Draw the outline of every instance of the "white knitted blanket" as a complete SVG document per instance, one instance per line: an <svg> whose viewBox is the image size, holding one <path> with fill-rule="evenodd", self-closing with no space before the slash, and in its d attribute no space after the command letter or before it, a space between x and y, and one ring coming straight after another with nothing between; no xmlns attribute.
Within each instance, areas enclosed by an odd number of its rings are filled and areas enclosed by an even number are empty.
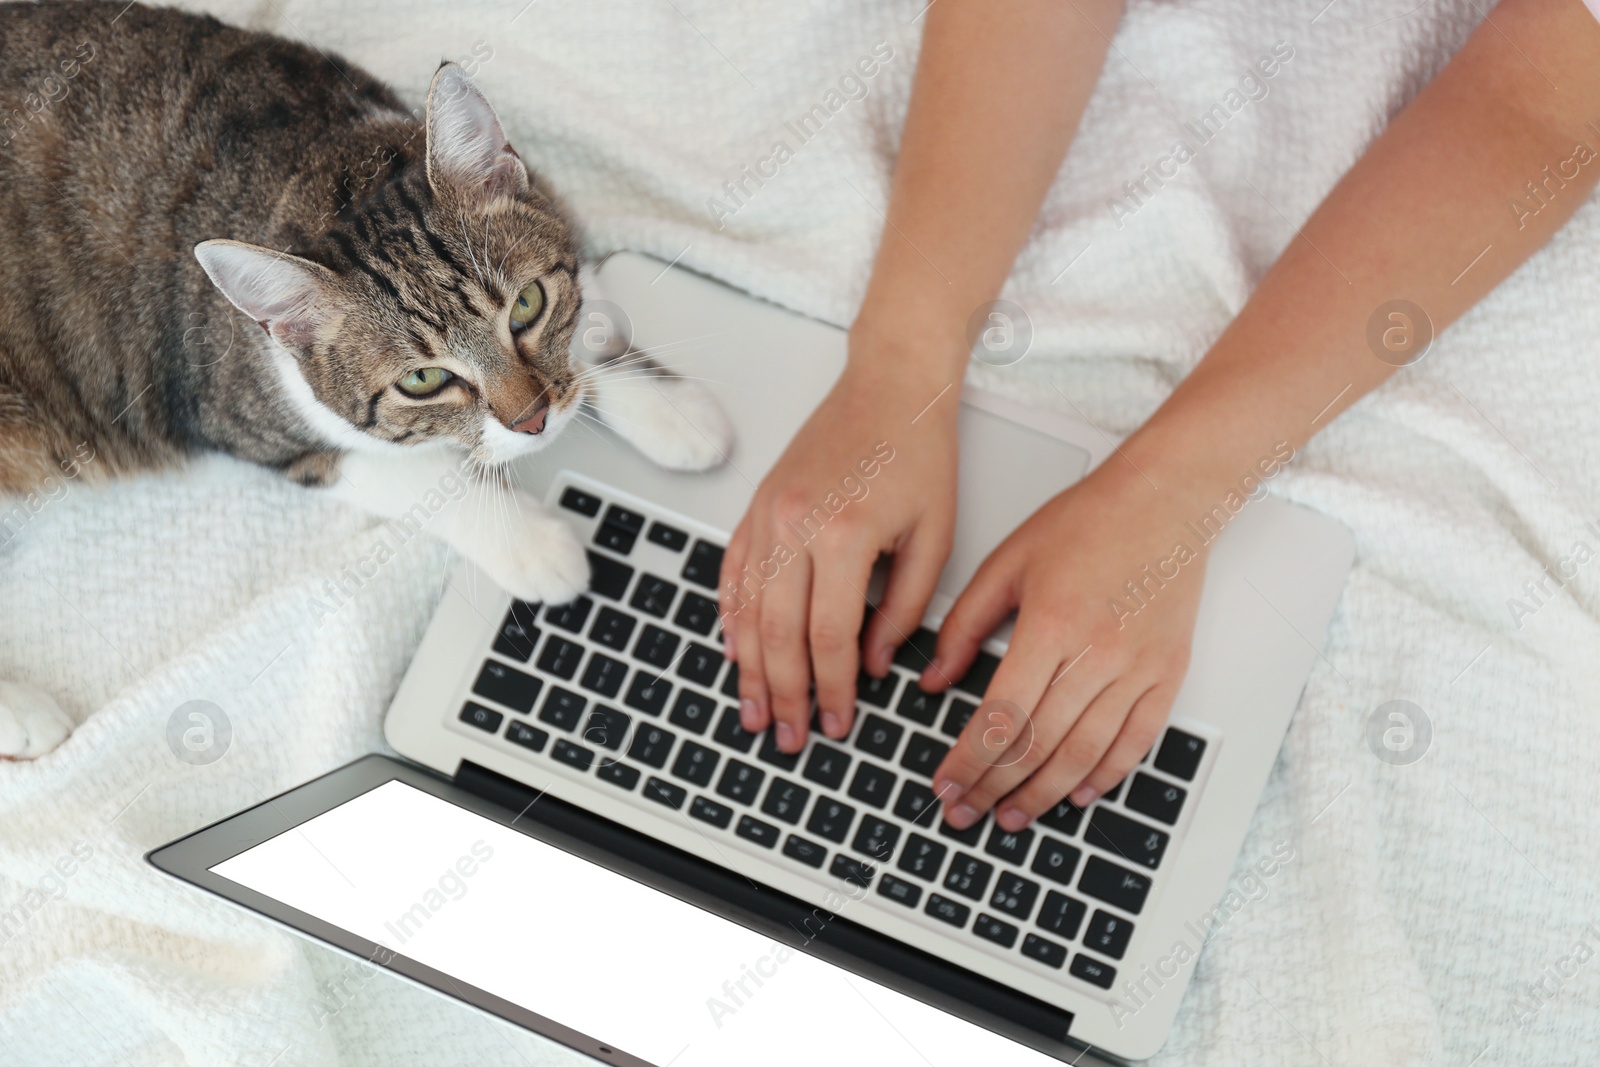
<svg viewBox="0 0 1600 1067"><path fill-rule="evenodd" d="M1548 1064L1590 1062L1600 1024L1600 896L1593 870L1600 825L1600 518L1600 304L1600 215L1590 203L1552 244L1411 367L1324 432L1276 485L1354 528L1359 560L1239 862L1237 883L1160 1062L1169 1065ZM0 766L0 1064L457 1064L570 1062L563 1050L313 947L157 874L140 860L146 850L380 746L379 720L428 619L446 556L436 544L414 542L332 613L316 611L325 580L370 552L378 528L254 469L220 460L99 490L65 482L0 555L0 675L49 688L82 724L60 749L35 763ZM925 0L759 4L729 0L218 0L200 5L228 20L305 39L388 78L415 104L441 57L468 60L524 151L585 219L593 247L649 251L835 323L851 319L876 239ZM1472 0L1133 0L1082 129L1006 293L1032 317L1034 349L1015 367L974 372L981 384L1041 405L1072 403L1107 430L1129 431L1192 365L1302 221L1383 124L1447 58L1480 16ZM1426 757L1405 767L1378 760L1365 739L1373 710L1403 697L1432 722ZM193 699L222 708L232 728L225 757L203 767L180 763L167 743L169 720ZM1292 848L1293 859L1267 880L1248 875L1255 861Z"/></svg>

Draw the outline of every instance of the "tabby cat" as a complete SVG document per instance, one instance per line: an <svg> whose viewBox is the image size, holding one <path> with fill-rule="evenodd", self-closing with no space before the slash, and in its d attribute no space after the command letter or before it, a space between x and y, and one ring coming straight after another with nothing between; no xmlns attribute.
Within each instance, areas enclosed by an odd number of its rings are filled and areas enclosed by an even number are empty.
<svg viewBox="0 0 1600 1067"><path fill-rule="evenodd" d="M54 477L95 479L166 466L211 450L254 462L384 517L398 518L467 459L481 478L550 442L586 403L650 459L675 470L712 467L728 449L728 421L701 386L665 374L617 341L588 364L569 350L583 302L578 237L552 190L523 164L486 99L461 67L446 62L434 76L421 122L381 82L342 60L273 36L231 28L211 18L123 3L0 3L0 521L30 514L15 505ZM479 525L466 505L440 514L430 528L519 598L561 602L587 584L587 557L567 525L525 497ZM0 757L33 757L55 746L73 725L48 695L20 683L0 683Z"/></svg>

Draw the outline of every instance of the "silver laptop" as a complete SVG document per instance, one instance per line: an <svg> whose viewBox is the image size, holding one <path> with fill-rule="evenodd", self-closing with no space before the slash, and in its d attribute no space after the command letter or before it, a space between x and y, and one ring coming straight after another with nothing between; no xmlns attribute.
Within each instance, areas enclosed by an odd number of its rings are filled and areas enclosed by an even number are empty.
<svg viewBox="0 0 1600 1067"><path fill-rule="evenodd" d="M384 725L400 761L373 756L150 854L155 865L324 942L610 1063L663 1067L864 1062L954 1065L1143 1060L1164 1043L1352 560L1352 538L1341 525L1268 496L1247 505L1216 542L1207 567L1190 668L1163 735L1123 783L1084 811L1064 802L1018 835L984 822L965 832L944 825L930 788L932 771L979 704L1006 634L950 692L930 699L913 684L943 613L986 554L1034 509L1106 457L1112 441L1085 423L969 390L962 396L960 506L954 549L924 630L907 643L886 683L862 678L856 727L843 742L813 732L798 757L738 727L735 677L721 658L714 591L724 542L759 480L844 366L845 334L648 258L620 254L599 275L639 345L709 384L733 419L738 443L729 463L707 476L662 473L605 430L573 430L519 467L518 479L572 523L591 546L592 590L572 605L517 603L465 563L457 565Z"/></svg>

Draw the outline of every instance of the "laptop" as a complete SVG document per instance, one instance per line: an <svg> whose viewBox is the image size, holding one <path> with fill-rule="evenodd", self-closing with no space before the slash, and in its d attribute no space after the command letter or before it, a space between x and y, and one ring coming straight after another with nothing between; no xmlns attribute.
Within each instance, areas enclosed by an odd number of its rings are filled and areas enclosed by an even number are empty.
<svg viewBox="0 0 1600 1067"><path fill-rule="evenodd" d="M944 695L926 696L914 685L942 616L985 555L1038 506L1108 457L1114 441L1087 423L966 388L961 397L960 509L953 551L925 625L901 650L888 680L860 679L857 725L843 742L813 732L797 757L738 726L733 669L721 659L715 602L722 548L761 478L844 366L845 334L642 255L619 254L602 265L600 315L679 372L704 379L730 414L738 439L728 463L707 475L663 473L603 429L574 429L517 467L518 480L572 524L589 546L593 577L587 595L561 607L518 603L465 562L455 564L434 617L384 722L397 758L373 755L150 853L154 866L298 932L607 1063L659 1067L863 1062L928 1065L1106 1063L1150 1058L1167 1036L1353 559L1351 534L1332 520L1265 494L1245 506L1215 541L1207 566L1189 670L1162 736L1123 783L1083 811L1064 801L1023 833L945 825L931 790L931 773L979 705L1007 635L998 631L971 672Z"/></svg>

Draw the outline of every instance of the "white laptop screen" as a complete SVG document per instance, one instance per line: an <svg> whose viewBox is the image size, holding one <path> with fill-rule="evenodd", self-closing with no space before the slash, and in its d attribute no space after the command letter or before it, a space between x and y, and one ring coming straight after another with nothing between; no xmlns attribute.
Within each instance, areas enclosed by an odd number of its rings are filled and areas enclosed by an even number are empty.
<svg viewBox="0 0 1600 1067"><path fill-rule="evenodd" d="M217 865L214 873L661 1067L711 1067L836 1062L925 1063L933 1067L985 1065L1056 1065L1058 1061L893 990L405 784L392 780Z"/></svg>

